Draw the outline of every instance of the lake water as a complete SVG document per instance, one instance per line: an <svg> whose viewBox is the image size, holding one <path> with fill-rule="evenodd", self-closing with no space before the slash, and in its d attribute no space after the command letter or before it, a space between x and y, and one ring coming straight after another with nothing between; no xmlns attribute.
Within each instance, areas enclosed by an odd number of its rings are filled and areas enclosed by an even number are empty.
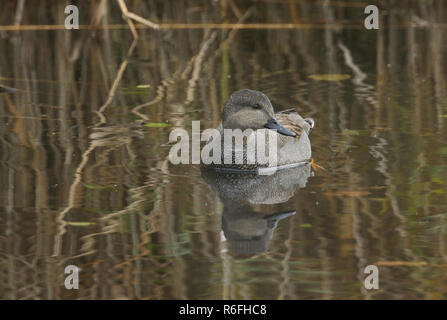
<svg viewBox="0 0 447 320"><path fill-rule="evenodd" d="M0 299L446 299L447 293L447 129L446 16L443 1L417 2L400 7L385 4L379 30L364 30L362 2L299 2L275 1L250 10L249 4L238 9L225 8L225 16L210 2L194 1L188 9L179 3L143 5L130 9L165 25L159 30L138 28L139 39L135 44L116 5L107 4L98 30L46 30L0 31L0 85L15 89L1 89L0 98ZM294 108L302 115L313 117L316 124L311 136L314 165L289 170L266 177L219 175L202 171L199 165L174 165L169 162L169 133L175 128L191 129L191 121L200 120L202 130L220 124L222 107L231 92L244 88L258 89L268 95L277 111ZM35 10L26 7L22 25L64 24L63 3L48 7L34 3ZM203 27L183 29L169 23L233 23L239 20L243 23L296 23L280 28L271 27L210 29ZM379 290L368 290L364 288L365 266L376 265L379 271ZM64 288L67 265L81 267L78 291ZM81 10L81 25L88 27L95 11L86 4ZM12 24L10 15L1 14L0 25ZM10 10L15 10L14 1L7 1Z"/></svg>

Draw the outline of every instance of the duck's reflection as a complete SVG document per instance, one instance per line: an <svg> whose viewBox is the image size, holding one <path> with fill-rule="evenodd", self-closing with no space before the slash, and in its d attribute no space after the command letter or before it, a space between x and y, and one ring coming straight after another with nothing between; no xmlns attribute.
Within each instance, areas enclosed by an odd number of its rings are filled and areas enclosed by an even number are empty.
<svg viewBox="0 0 447 320"><path fill-rule="evenodd" d="M260 253L266 251L268 242L271 238L279 220L280 220L296 213L295 211L265 215L259 212L254 211L251 205L246 202L235 202L229 201L224 204L224 209L222 217L222 229L226 239L230 245L230 249L233 253L250 255Z"/></svg>
<svg viewBox="0 0 447 320"><path fill-rule="evenodd" d="M299 167L281 170L272 175L241 174L217 172L211 169L202 168L202 176L209 186L216 192L223 203L224 207L222 215L222 228L226 240L230 245L230 249L234 254L253 255L266 251L268 244L279 221L296 213L295 211L280 211L275 213L276 204L284 203L291 198L297 189L304 188L311 173L311 166L307 164ZM270 214L265 214L259 211L264 211L275 212Z"/></svg>

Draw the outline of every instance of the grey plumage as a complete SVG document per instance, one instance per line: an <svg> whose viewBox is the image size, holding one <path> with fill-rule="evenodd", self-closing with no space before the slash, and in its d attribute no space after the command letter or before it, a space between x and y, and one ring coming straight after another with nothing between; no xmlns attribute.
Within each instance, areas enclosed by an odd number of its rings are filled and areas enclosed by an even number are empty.
<svg viewBox="0 0 447 320"><path fill-rule="evenodd" d="M303 162L311 159L311 144L309 139L309 135L314 125L313 119L309 118L304 119L296 112L280 112L275 114L273 107L268 97L261 92L248 89L244 89L234 92L225 104L222 116L222 122L217 129L218 129L221 135L221 156L222 164L210 164L213 166L227 168L236 168L244 170L265 166L272 166L271 164L265 165L258 163L250 164L247 160L247 155L254 151L247 150L245 146L243 151L243 160L242 164L235 164L235 152L233 141L224 141L224 129L237 129L244 130L251 129L255 131L267 128L274 128L278 130L275 134L277 142L277 161L275 165L279 166ZM231 151L233 159L232 164L224 164L224 149ZM267 132L265 132L266 147L269 141ZM266 155L268 155L268 148L266 148Z"/></svg>

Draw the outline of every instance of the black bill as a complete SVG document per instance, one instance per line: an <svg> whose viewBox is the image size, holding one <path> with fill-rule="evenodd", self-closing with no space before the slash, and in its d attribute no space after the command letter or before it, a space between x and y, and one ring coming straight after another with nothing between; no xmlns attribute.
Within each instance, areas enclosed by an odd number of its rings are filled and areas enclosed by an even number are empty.
<svg viewBox="0 0 447 320"><path fill-rule="evenodd" d="M295 137L296 135L296 133L285 128L278 123L277 120L272 118L263 126L266 128L276 130L278 133L286 136L290 136Z"/></svg>

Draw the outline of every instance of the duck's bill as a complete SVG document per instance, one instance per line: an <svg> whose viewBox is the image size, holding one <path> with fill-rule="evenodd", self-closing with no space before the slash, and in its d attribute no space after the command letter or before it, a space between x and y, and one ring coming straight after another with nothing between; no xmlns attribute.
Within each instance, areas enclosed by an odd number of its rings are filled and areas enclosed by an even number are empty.
<svg viewBox="0 0 447 320"><path fill-rule="evenodd" d="M296 135L296 133L292 131L287 129L279 124L275 119L270 119L264 126L264 127L270 129L278 131L276 132L278 133L286 136L290 136L295 137Z"/></svg>

